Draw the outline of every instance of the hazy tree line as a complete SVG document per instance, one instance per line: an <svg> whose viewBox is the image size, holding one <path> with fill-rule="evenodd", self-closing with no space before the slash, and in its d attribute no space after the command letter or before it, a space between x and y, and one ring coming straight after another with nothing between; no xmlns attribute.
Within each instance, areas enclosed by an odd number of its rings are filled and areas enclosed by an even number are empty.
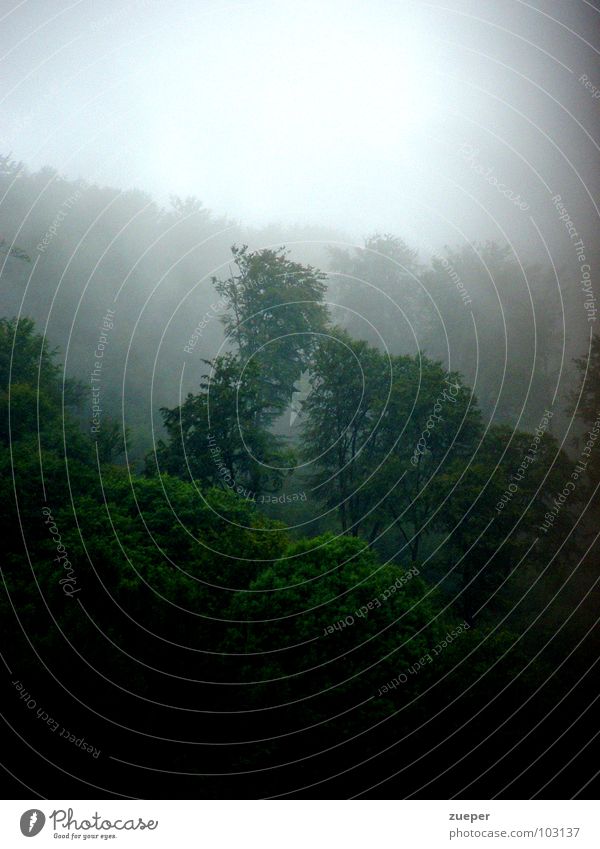
<svg viewBox="0 0 600 849"><path fill-rule="evenodd" d="M555 261L560 278L560 294L552 266L525 265L507 248L491 244L460 248L421 246L421 255L394 235L369 235L361 248L346 246L344 234L311 227L251 229L208 212L197 198L173 198L166 209L139 190L123 191L65 179L49 168L33 174L6 155L0 158L0 238L5 246L2 270L4 313L13 316L19 311L41 323L52 343L59 345L70 376L87 381L93 366L94 332L116 296L115 330L105 355L110 377L102 392L106 414L120 419L123 394L134 455L139 462L151 443L149 392L152 385L154 416L162 405L173 405L179 397L178 379L185 359L184 393L198 386L198 359L212 357L223 340L224 326L213 317L220 300L210 282L213 277L227 279L232 245L277 249L287 243L291 259L326 271L326 297L334 322L352 335L394 355L424 353L462 375L475 390L484 415L533 429L560 373L559 399L563 403L573 382L572 359L585 353L588 335L578 278L569 264ZM183 351L194 327L204 324L190 369L190 355ZM30 286L26 284L37 260ZM31 261L19 259L16 250Z"/></svg>
<svg viewBox="0 0 600 849"><path fill-rule="evenodd" d="M166 212L144 195L67 182L46 172L31 174L3 158L0 215L8 309L0 323L4 592L1 617L15 673L108 754L137 739L129 760L150 765L157 750L170 759L177 796L270 795L328 779L332 795L402 768L409 788L431 779L425 795L449 795L444 766L471 752L451 780L454 793L518 740L524 724L545 718L548 699L557 701L583 668L586 645L571 649L587 632L586 606L556 641L553 636L573 593L582 598L590 575L588 546L596 510L576 524L598 481L596 458L585 466L547 533L539 530L574 468L584 434L595 426L600 397L597 337L590 365L578 349L575 393L548 407L563 359L548 269L527 269L531 300L547 299L534 341L522 299L523 269L508 250L492 245L445 251L426 263L399 238L377 234L357 249L318 233L308 256L282 247L285 233L250 233L209 213L195 200L175 200ZM90 431L90 378L102 315L115 302L115 327L105 334L100 429ZM102 786L102 770L78 762L36 724L31 739L65 767ZM562 447L554 426L583 389L578 431ZM532 757L569 717L569 701L546 724L544 741L527 740ZM127 789L127 765L112 761L110 786ZM158 794L160 775L148 770L148 792ZM493 775L499 783L514 774L506 761ZM569 671L560 682L551 673L569 656ZM176 729L165 723L173 704L181 717ZM500 319L494 301L500 288L506 308ZM58 365L68 350L68 374ZM26 292L34 263L36 285ZM489 777L477 784L484 798ZM426 750L425 766L412 764ZM294 419L289 409L300 392Z"/></svg>

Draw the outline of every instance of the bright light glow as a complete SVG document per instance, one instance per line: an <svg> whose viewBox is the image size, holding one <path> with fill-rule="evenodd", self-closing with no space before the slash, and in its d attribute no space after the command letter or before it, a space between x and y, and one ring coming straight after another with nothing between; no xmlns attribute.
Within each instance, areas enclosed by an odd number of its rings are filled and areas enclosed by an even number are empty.
<svg viewBox="0 0 600 849"><path fill-rule="evenodd" d="M389 158L397 167L413 137L424 131L440 112L435 80L431 72L435 46L430 38L425 48L424 37L409 16L394 14L389 26L369 10L336 3L326 6L279 3L203 19L193 32L188 32L182 45L179 27L161 37L162 48L153 54L143 75L144 100L140 114L154 116L154 124L148 128L147 171L161 173L162 180L176 188L196 186L209 197L219 197L220 206L255 218L262 213L268 218L283 212L272 200L285 197L286 213L298 208L305 215L307 186L328 194L330 184L363 175L368 164Z"/></svg>

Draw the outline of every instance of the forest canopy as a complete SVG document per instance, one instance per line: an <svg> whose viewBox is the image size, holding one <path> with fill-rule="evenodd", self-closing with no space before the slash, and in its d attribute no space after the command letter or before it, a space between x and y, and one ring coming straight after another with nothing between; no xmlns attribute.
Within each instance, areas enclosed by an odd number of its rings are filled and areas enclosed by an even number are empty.
<svg viewBox="0 0 600 849"><path fill-rule="evenodd" d="M51 692L52 710L87 732L98 752L112 752L133 735L132 760L144 763L149 737L160 748L173 738L194 743L168 755L180 795L190 792L185 777L196 776L195 795L273 794L330 781L333 794L350 792L352 764L364 764L364 781L376 780L382 759L392 769L397 740L413 781L421 753L442 747L450 759L472 740L482 740L505 719L510 740L520 738L519 712L524 704L535 722L539 690L554 697L561 691L551 672L570 653L569 643L553 639L573 574L575 595L587 587L586 556L598 506L595 437L599 431L598 337L570 365L576 389L551 391L564 368L551 309L545 311L532 347L520 294L524 272L534 300L543 292L549 269L519 264L509 248L491 244L446 249L426 259L396 235L374 233L360 245L316 239L304 258L280 239L265 246L187 197L162 210L143 195L66 181L53 172L33 174L5 156L0 177L7 189L19 174L14 204L27 204L45 184L40 210L78 203L78 215L65 215L50 233L39 209L17 235L9 230L17 212L0 207L12 309L0 322L0 455L4 564L0 622L18 678L33 692ZM96 251L108 258L94 265L73 246L96 216ZM21 307L33 256L44 286ZM488 314L494 289L508 301L504 327ZM477 752L457 772L456 787L488 762ZM126 791L127 764L111 773L118 793ZM166 728L163 711L178 710L177 728ZM496 737L490 757L503 757L504 738ZM148 769L147 792L156 793L155 774ZM58 681L54 674L65 652L69 658ZM573 638L582 639L583 624L571 623ZM577 423L571 436L563 425L571 414ZM99 720L88 720L89 693ZM433 777L434 793L445 794L443 782ZM68 771L76 753L60 754ZM252 774L252 789L238 777Z"/></svg>

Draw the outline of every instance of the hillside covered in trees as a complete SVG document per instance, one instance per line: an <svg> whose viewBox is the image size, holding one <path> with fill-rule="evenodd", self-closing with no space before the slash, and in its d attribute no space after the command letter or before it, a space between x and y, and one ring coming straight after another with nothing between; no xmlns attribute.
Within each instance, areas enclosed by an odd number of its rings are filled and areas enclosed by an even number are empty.
<svg viewBox="0 0 600 849"><path fill-rule="evenodd" d="M578 708L593 696L590 656L597 656L594 596L597 557L600 346L581 304L580 281L565 272L562 291L551 284L556 268L533 263L525 267L509 247L486 242L424 255L393 234L372 234L360 245L319 228L251 230L213 215L196 199L176 199L165 210L143 194L69 181L50 169L33 173L7 156L0 158L3 316L0 322L1 479L4 562L1 613L8 695L6 721L23 739L6 767L61 795L164 796L164 782L180 798L399 796L472 798L564 795L573 775L568 756L584 744L588 727Z"/></svg>

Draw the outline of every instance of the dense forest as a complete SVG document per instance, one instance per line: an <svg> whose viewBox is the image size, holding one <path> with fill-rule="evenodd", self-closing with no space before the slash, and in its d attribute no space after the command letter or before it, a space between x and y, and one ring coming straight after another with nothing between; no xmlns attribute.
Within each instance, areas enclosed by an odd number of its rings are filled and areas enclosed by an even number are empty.
<svg viewBox="0 0 600 849"><path fill-rule="evenodd" d="M0 158L0 226L4 316L0 321L2 535L4 552L1 614L7 726L19 741L4 762L17 787L57 796L236 798L267 796L563 797L576 769L578 788L592 780L596 767L571 757L588 744L598 642L595 624L600 420L600 345L576 268L548 263L524 263L509 246L490 242L421 252L395 234L373 233L361 245L324 228L249 228L214 215L195 198L174 198L166 209L144 194L70 180L50 169L33 172L7 155Z"/></svg>

